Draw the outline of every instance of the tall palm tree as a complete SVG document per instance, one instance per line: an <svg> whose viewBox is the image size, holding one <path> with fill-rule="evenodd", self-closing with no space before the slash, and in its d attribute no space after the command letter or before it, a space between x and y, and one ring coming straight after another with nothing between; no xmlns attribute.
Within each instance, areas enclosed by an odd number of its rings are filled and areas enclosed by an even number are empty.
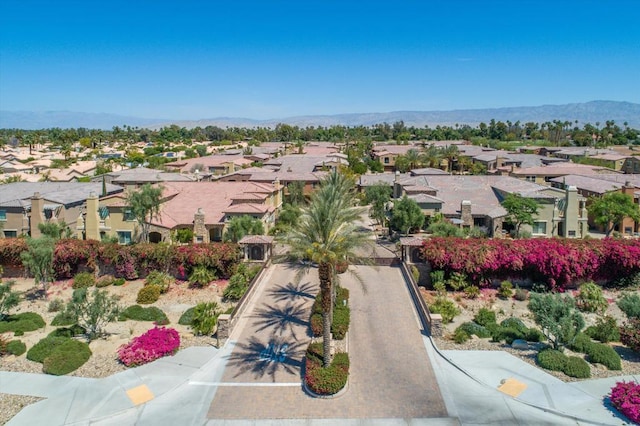
<svg viewBox="0 0 640 426"><path fill-rule="evenodd" d="M323 363L326 368L331 362L330 351L334 285L337 279L336 266L338 262L352 263L365 260L358 254L358 249L372 243L368 233L359 231L357 222L366 211L366 207L357 207L357 201L354 181L335 171L323 180L319 189L312 195L310 204L302 209L302 213L296 225L282 237L282 241L290 246L288 258L298 260L302 259L309 260L318 267L318 275L320 283L323 321Z"/></svg>

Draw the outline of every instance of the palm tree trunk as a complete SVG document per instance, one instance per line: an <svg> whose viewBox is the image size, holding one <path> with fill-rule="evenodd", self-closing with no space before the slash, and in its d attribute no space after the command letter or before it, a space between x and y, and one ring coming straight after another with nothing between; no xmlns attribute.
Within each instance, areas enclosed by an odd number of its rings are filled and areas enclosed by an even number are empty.
<svg viewBox="0 0 640 426"><path fill-rule="evenodd" d="M321 301L323 321L323 367L329 367L331 360L331 356L330 352L331 344L331 313L332 291L332 276L331 265L325 262L319 263L319 277L321 294L322 299Z"/></svg>

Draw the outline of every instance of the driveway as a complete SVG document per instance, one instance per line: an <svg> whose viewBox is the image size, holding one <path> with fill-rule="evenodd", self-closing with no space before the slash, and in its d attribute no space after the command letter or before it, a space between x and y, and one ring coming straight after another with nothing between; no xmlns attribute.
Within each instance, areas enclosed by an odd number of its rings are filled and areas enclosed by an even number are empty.
<svg viewBox="0 0 640 426"><path fill-rule="evenodd" d="M244 318L238 324L241 328L238 339L228 342L235 345L230 357L208 413L208 419L306 419L337 418L341 419L378 418L442 418L448 415L425 348L415 312L399 267L351 267L362 278L362 285L349 273L341 275L341 284L350 290L351 324L348 340L351 370L347 392L335 399L322 399L309 397L301 388L301 369L306 348L310 340L308 321L313 298L318 291L317 272L314 268L299 281L295 279L296 270L286 265L273 265Z"/></svg>

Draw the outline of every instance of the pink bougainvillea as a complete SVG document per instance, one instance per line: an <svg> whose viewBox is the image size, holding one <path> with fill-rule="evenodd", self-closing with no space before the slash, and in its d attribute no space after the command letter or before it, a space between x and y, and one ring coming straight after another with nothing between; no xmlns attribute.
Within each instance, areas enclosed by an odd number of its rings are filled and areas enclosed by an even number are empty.
<svg viewBox="0 0 640 426"><path fill-rule="evenodd" d="M610 399L615 408L624 414L628 419L637 424L640 424L640 384L633 382L626 382L617 382L615 386L611 389Z"/></svg>
<svg viewBox="0 0 640 426"><path fill-rule="evenodd" d="M137 366L142 365L168 355L172 355L176 353L180 345L180 340L178 332L173 328L155 327L140 336L136 337L129 343L118 348L118 357L120 361L128 367Z"/></svg>
<svg viewBox="0 0 640 426"><path fill-rule="evenodd" d="M448 273L461 272L465 274L477 283L482 284L492 279L527 278L539 282L544 282L557 289L563 289L566 285L585 280L609 280L640 272L640 240L605 239L601 240L547 239L526 239L516 240L494 239L466 239L465 238L433 238L426 241L422 248L423 257L436 269L441 269Z"/></svg>

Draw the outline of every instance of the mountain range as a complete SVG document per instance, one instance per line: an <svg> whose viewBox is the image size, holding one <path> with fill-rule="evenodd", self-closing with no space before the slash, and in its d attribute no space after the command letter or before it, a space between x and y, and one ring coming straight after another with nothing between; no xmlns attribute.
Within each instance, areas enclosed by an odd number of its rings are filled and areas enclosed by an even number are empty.
<svg viewBox="0 0 640 426"><path fill-rule="evenodd" d="M224 117L196 120L176 120L156 118L152 119L103 113L87 113L63 111L32 112L28 111L0 111L0 128L13 128L29 130L58 127L63 128L76 128L111 129L115 126L145 127L155 129L173 124L187 128L212 126L225 127L273 127L280 122L301 127L342 125L351 126L363 125L368 126L380 123L393 123L402 120L408 126L424 127L425 126L465 124L475 126L481 122L488 123L491 119L523 123L531 121L540 123L556 120L594 124L612 120L622 126L625 122L631 127L640 129L640 104L628 102L612 101L590 101L592 102L551 105L440 111L400 111L381 113L355 113L331 115L317 115L299 116L262 120L243 118Z"/></svg>

